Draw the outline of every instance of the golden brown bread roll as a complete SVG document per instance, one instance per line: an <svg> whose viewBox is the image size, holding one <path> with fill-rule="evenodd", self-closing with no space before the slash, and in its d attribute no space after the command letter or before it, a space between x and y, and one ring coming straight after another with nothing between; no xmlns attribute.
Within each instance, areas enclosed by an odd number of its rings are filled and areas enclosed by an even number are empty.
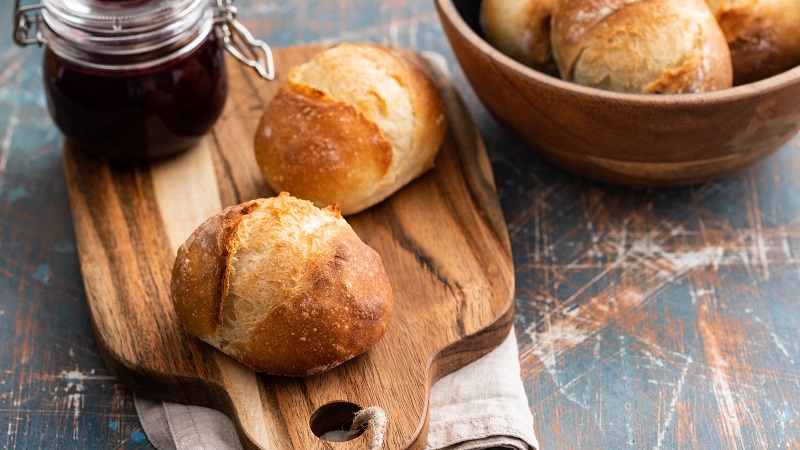
<svg viewBox="0 0 800 450"><path fill-rule="evenodd" d="M620 92L641 93L685 93L711 91L732 86L732 72L730 55L724 36L706 4L701 0L555 0L551 34L553 50L562 78L584 85Z"/></svg>
<svg viewBox="0 0 800 450"><path fill-rule="evenodd" d="M516 60L537 70L558 77L558 69L552 55L550 39L550 26L553 0L484 0L481 4L480 19L482 28L487 41L503 53Z"/></svg>
<svg viewBox="0 0 800 450"><path fill-rule="evenodd" d="M775 75L800 64L800 0L706 0L715 15L726 38L730 49L733 66L734 84L738 85L755 81Z"/></svg>
<svg viewBox="0 0 800 450"><path fill-rule="evenodd" d="M345 215L359 212L381 201L432 167L434 159L442 142L446 126L443 102L437 89L420 70L392 50L380 46L341 44L318 54L312 61L291 69L287 80L265 110L255 135L255 154L262 173L271 187L277 191L285 190L321 206L337 201Z"/></svg>
<svg viewBox="0 0 800 450"><path fill-rule="evenodd" d="M379 255L360 240L340 214L336 204L321 210L307 201L282 193L278 197L254 200L228 208L202 224L179 249L172 272L171 295L175 309L186 330L255 370L279 375L308 376L332 368L365 351L379 340L387 329L392 311L392 290Z"/></svg>

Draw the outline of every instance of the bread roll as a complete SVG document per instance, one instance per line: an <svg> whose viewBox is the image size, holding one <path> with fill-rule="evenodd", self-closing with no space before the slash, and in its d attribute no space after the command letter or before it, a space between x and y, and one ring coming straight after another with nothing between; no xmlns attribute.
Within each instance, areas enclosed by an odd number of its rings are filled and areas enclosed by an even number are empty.
<svg viewBox="0 0 800 450"><path fill-rule="evenodd" d="M551 36L554 53L562 78L581 84L613 91L635 93L686 93L710 91L729 87L733 84L730 55L724 36L706 4L701 0L555 0Z"/></svg>
<svg viewBox="0 0 800 450"><path fill-rule="evenodd" d="M309 202L281 193L278 197L254 200L228 208L204 222L179 249L172 272L171 295L175 309L186 330L255 370L278 375L302 376L313 375L334 367L365 351L382 337L389 323L392 310L392 290L379 255L360 240L340 214L336 204L321 210Z"/></svg>
<svg viewBox="0 0 800 450"><path fill-rule="evenodd" d="M482 28L487 41L503 53L516 60L537 70L558 77L558 69L552 55L550 39L550 25L553 0L484 0L481 4L480 19Z"/></svg>
<svg viewBox="0 0 800 450"><path fill-rule="evenodd" d="M372 45L341 44L320 53L312 61L290 70L287 80L265 110L255 135L255 154L262 173L271 187L277 191L285 190L320 206L335 202L340 203L343 215L357 213L381 201L432 167L434 159L442 142L446 126L443 102L437 89L419 69L390 49Z"/></svg>
<svg viewBox="0 0 800 450"><path fill-rule="evenodd" d="M729 45L733 65L734 83L738 85L755 81L775 75L800 64L800 0L706 0L720 25Z"/></svg>

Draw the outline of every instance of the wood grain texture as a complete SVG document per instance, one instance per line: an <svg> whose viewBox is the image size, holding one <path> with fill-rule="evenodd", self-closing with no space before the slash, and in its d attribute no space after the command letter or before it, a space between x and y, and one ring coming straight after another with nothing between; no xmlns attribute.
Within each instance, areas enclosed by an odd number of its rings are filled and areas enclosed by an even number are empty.
<svg viewBox="0 0 800 450"><path fill-rule="evenodd" d="M588 181L537 159L528 145L499 127L478 99L455 60L431 1L291 0L279 3L262 0L236 0L240 19L272 45L366 41L441 52L449 62L453 78L486 143L512 245L516 278L516 324L524 382L535 419L535 430L544 449L705 448L796 448L800 443L800 368L800 310L797 306L800 273L800 137L796 136L766 160L715 181L678 189L624 189ZM62 164L61 136L47 116L40 80L41 50L14 48L10 32L0 36L0 306L0 448L117 449L152 449L140 427L129 390L121 386L106 370L95 346L75 247ZM229 204L237 199L231 182L222 201ZM240 107L258 107L261 99L249 97Z"/></svg>
<svg viewBox="0 0 800 450"><path fill-rule="evenodd" d="M526 141L541 157L576 173L612 184L643 186L684 186L714 179L747 166L777 150L800 130L800 67L754 84L695 94L668 95L626 94L587 87L549 76L518 63L490 46L480 35L479 11L481 0L436 0L443 26L460 64L478 95L495 118Z"/></svg>
<svg viewBox="0 0 800 450"><path fill-rule="evenodd" d="M323 374L302 379L257 374L186 334L177 319L169 297L170 272L177 248L201 222L228 206L271 194L259 172L251 145L262 108L246 105L257 97L260 106L268 103L284 79L269 84L231 60L229 66L231 93L228 106L208 141L178 157L147 166L123 167L102 164L68 148L65 154L65 170L83 276L98 347L110 371L135 392L160 399L212 407L226 412L236 423L241 436L249 447L266 449L331 448L329 444L312 434L309 418L322 406L336 402L348 402L363 406L380 406L388 413L387 449L423 449L427 432L428 388L440 377L480 357L501 343L513 323L513 272L510 247L485 150L467 112L446 77L428 69L446 99L449 132L437 158L435 168L382 203L347 220L359 236L380 254L394 289L395 309L391 325L382 340L365 354ZM325 47L292 47L275 49L275 62L281 67L292 67L310 59ZM365 437L336 448L362 448ZM422 68L425 61L409 51L406 55Z"/></svg>

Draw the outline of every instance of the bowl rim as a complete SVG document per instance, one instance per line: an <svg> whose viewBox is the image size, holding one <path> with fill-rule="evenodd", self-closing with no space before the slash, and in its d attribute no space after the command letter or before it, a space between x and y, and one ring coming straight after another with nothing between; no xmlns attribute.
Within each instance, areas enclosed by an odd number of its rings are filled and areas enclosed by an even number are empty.
<svg viewBox="0 0 800 450"><path fill-rule="evenodd" d="M509 57L490 44L468 25L451 0L434 0L441 15L445 16L459 34L485 54L494 64L500 64L530 80L581 96L618 102L647 105L680 106L688 105L726 103L750 98L777 90L800 81L800 65L779 74L758 81L719 90L699 93L667 94L644 94L616 92L578 84L545 74L523 64Z"/></svg>

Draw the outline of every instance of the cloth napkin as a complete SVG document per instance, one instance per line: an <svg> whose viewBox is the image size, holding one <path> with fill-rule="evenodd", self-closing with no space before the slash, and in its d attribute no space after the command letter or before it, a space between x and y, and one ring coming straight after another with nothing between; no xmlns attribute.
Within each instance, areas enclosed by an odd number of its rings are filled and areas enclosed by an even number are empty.
<svg viewBox="0 0 800 450"><path fill-rule="evenodd" d="M430 419L426 450L469 450L502 448L516 450L538 450L539 446L534 433L533 420L521 378L516 337L513 328L508 338L497 348L480 359L442 378L433 385L430 395ZM226 415L211 409L157 401L136 396L135 405L143 428L151 443L159 450L242 450L241 445L233 424ZM445 75L450 75L445 58L438 53L424 52L424 56Z"/></svg>
<svg viewBox="0 0 800 450"><path fill-rule="evenodd" d="M480 359L444 377L432 386L430 401L430 422L426 450L469 450L503 448L517 450L538 450L539 445L534 433L533 420L521 379L516 337L513 328L507 339L497 348ZM241 445L233 424L229 418L220 412L207 408L156 401L136 396L135 405L143 428L151 443L159 450L242 450Z"/></svg>

